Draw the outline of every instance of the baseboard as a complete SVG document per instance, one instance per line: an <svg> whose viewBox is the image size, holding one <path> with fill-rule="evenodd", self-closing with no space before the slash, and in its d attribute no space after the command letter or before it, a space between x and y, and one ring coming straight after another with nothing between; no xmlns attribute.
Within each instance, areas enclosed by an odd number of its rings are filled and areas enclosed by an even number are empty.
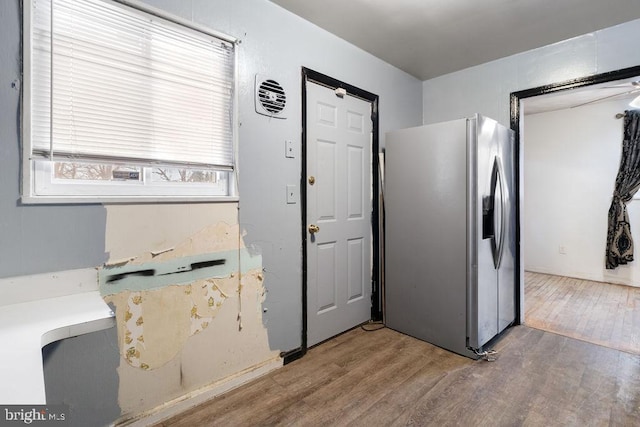
<svg viewBox="0 0 640 427"><path fill-rule="evenodd" d="M590 274L582 272L573 272L569 271L565 272L536 267L526 267L524 271L528 272L537 273L574 278L576 279L593 281L633 287L640 287L640 283L626 277L618 277L612 274L607 274L606 271L603 275Z"/></svg>
<svg viewBox="0 0 640 427"><path fill-rule="evenodd" d="M302 357L306 354L306 350L301 347L287 352L282 352L280 356L283 358L283 364L286 365L289 363L301 358Z"/></svg>
<svg viewBox="0 0 640 427"><path fill-rule="evenodd" d="M525 272L528 272L567 277L584 280L597 281L601 282L605 281L603 277L593 274L589 274L584 272L566 271L560 271L546 268L542 267L525 267Z"/></svg>
<svg viewBox="0 0 640 427"><path fill-rule="evenodd" d="M116 421L115 426L125 426L140 427L153 425L166 420L170 418L218 396L264 375L283 366L283 358L277 357L242 371L229 377L215 382L207 386L165 403L155 408L137 415L135 418L127 418Z"/></svg>
<svg viewBox="0 0 640 427"><path fill-rule="evenodd" d="M0 293L2 297L0 305L8 305L22 303L37 300L73 295L85 292L98 291L98 277L96 268L85 268L83 269L69 270L12 277L0 278Z"/></svg>

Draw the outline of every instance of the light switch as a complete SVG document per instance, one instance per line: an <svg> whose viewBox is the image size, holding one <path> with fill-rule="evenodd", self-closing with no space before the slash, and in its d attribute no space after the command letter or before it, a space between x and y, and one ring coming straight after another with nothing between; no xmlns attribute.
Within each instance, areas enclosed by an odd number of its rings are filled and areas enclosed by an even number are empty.
<svg viewBox="0 0 640 427"><path fill-rule="evenodd" d="M293 141L289 140L286 140L285 143L285 156L288 158L295 158L294 144Z"/></svg>
<svg viewBox="0 0 640 427"><path fill-rule="evenodd" d="M287 204L296 204L297 202L298 197L297 193L297 189L296 185L288 185L286 186L287 196Z"/></svg>

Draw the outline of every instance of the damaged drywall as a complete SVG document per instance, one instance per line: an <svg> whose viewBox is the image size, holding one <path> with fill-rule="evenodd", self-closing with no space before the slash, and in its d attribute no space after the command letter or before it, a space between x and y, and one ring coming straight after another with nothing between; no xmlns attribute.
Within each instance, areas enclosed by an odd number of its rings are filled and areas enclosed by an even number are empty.
<svg viewBox="0 0 640 427"><path fill-rule="evenodd" d="M234 272L256 268L261 268L261 257L252 255L244 247L238 249L227 250L220 252L208 252L183 256L179 256L182 252L178 250L164 252L162 257L158 257L152 262L145 262L143 257L132 257L126 260L120 260L106 264L99 271L99 283L102 294L107 295L116 293L126 290L130 291L155 289L175 284L187 284L207 279L228 277ZM176 254L176 258L171 258L172 254ZM240 260L245 260L243 265Z"/></svg>
<svg viewBox="0 0 640 427"><path fill-rule="evenodd" d="M204 330L212 323L222 305L231 295L239 294L245 286L259 296L255 303L262 304L265 293L262 283L262 276L260 268L246 271L241 275L230 273L228 277L200 280L182 285L171 285L163 288L141 291L122 291L105 297L106 301L116 307L116 317L119 334L119 344L123 358L132 366L144 369L153 369L166 363L178 354L188 337ZM238 308L238 330L242 328L242 312Z"/></svg>
<svg viewBox="0 0 640 427"><path fill-rule="evenodd" d="M100 290L105 300L115 308L121 362L119 368L119 402L124 416L139 413L257 365L279 358L279 350L270 349L267 332L262 320L262 306L266 295L261 256L251 253L244 246L242 232L237 222L237 208L234 204L210 206L202 204L199 208L208 214L178 209L174 205L157 206L145 217L145 207L139 210L126 206L108 207L107 240L114 246L108 249L110 260L99 271ZM125 224L127 228L144 221L151 222L132 229L125 243L118 226ZM164 221L171 221L171 236L162 234L168 227ZM135 250L126 250L128 242L134 242ZM156 231L147 235L147 229ZM181 228L181 236L175 232ZM146 237L152 238L141 244Z"/></svg>

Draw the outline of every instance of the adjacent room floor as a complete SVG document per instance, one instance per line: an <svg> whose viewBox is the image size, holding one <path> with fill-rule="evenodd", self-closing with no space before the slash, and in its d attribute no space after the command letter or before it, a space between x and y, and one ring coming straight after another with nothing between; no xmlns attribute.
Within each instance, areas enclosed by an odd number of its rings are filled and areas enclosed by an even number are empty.
<svg viewBox="0 0 640 427"><path fill-rule="evenodd" d="M538 273L525 272L525 324L531 327L560 334L569 337L640 355L640 288Z"/></svg>
<svg viewBox="0 0 640 427"><path fill-rule="evenodd" d="M495 362L474 361L388 329L369 332L357 328L313 348L302 358L251 383L210 401L165 422L160 426L232 426L281 425L319 426L333 425L376 426L416 425L420 426L467 425L483 426L618 425L640 425L640 355L525 326L517 326L508 330L495 346L499 356ZM570 309L570 297L559 311L574 310L578 313L597 311L585 307ZM604 320L583 320L597 330Z"/></svg>

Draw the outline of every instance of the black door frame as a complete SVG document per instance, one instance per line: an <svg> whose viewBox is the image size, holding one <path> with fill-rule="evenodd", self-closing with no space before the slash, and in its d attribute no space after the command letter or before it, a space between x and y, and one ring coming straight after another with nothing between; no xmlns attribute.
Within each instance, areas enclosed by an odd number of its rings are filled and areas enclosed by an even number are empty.
<svg viewBox="0 0 640 427"><path fill-rule="evenodd" d="M380 247L379 218L379 167L378 162L379 140L378 96L372 93L303 66L301 72L302 116L301 151L301 178L300 183L302 226L302 322L301 347L282 354L284 365L301 357L307 352L307 315L308 311L307 302L307 234L306 226L307 204L306 189L307 125L306 118L307 114L306 103L307 99L306 88L307 81L312 81L332 89L343 88L347 93L372 103L372 109L372 176L372 195L373 195L371 216L373 257L372 262L372 298L371 319L376 320L382 319L382 313L380 287L380 261L377 255Z"/></svg>
<svg viewBox="0 0 640 427"><path fill-rule="evenodd" d="M510 123L511 129L515 132L516 182L516 213L517 217L516 226L516 236L517 248L516 246L517 272L516 311L516 324L520 324L524 317L524 305L520 295L524 295L524 284L520 279L525 280L520 275L522 263L521 240L521 223L520 200L521 194L520 181L523 165L520 164L520 144L521 138L520 131L521 115L520 106L521 100L532 97L574 89L614 81L640 76L640 65L627 68L588 76L514 92L510 93Z"/></svg>

